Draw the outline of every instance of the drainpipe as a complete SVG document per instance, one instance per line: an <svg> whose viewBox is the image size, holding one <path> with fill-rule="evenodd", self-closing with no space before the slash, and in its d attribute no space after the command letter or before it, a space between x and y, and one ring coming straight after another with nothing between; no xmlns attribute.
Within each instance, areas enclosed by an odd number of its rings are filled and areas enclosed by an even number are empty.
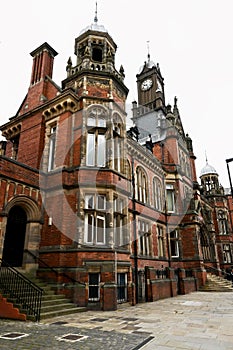
<svg viewBox="0 0 233 350"><path fill-rule="evenodd" d="M133 227L134 247L134 272L135 292L135 297L136 305L138 302L138 254L137 239L137 235L136 216L136 208L135 189L135 185L134 166L134 159L132 157L132 199L133 219Z"/></svg>
<svg viewBox="0 0 233 350"><path fill-rule="evenodd" d="M167 246L168 250L168 263L169 269L171 266L171 260L170 247L169 234L168 225L167 208L167 202L166 189L166 185L165 176L163 179L164 193L164 197L165 209L164 207L165 215L166 233ZM160 145L161 145L162 160L162 164L164 164L164 144L162 141Z"/></svg>

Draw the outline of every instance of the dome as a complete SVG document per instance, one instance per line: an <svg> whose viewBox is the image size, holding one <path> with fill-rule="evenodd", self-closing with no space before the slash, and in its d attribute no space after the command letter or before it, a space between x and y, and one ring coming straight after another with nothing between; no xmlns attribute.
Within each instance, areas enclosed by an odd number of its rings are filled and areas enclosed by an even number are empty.
<svg viewBox="0 0 233 350"><path fill-rule="evenodd" d="M205 168L204 166L201 170L200 177L206 175L211 174L218 175L218 174L214 167L210 165L207 162L205 166Z"/></svg>
<svg viewBox="0 0 233 350"><path fill-rule="evenodd" d="M96 24L98 23L96 22L94 23L93 23L82 30L81 31L79 35L81 35L89 30L94 31L103 32L107 33L107 31L103 25Z"/></svg>
<svg viewBox="0 0 233 350"><path fill-rule="evenodd" d="M103 32L107 33L107 31L103 25L99 25L98 23L97 8L97 0L96 3L96 8L95 12L94 23L93 23L82 30L81 31L79 35L81 35L89 30L94 31Z"/></svg>
<svg viewBox="0 0 233 350"><path fill-rule="evenodd" d="M146 67L150 69L153 67L156 67L156 65L152 60L148 60L150 61L144 63L144 65L142 65L139 69L138 75L139 74L143 71L144 67Z"/></svg>

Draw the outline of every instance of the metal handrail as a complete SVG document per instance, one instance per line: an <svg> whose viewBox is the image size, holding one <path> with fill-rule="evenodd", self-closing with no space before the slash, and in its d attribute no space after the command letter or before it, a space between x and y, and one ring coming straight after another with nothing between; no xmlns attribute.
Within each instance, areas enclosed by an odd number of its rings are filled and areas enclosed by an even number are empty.
<svg viewBox="0 0 233 350"><path fill-rule="evenodd" d="M54 268L47 264L47 263L27 249L25 249L24 252L25 252L32 256L36 262L40 263L50 270L51 271L57 276L61 276L61 275L65 277L69 280L74 284L76 283L83 284L83 283L76 280L65 273L63 272L59 272L54 269Z"/></svg>
<svg viewBox="0 0 233 350"><path fill-rule="evenodd" d="M35 321L39 321L40 317L41 303L42 295L44 291L13 267L9 265L6 261L0 259L0 290L3 294L7 294L11 299L15 299L15 303L21 305L23 310L26 310L26 314L35 318Z"/></svg>
<svg viewBox="0 0 233 350"><path fill-rule="evenodd" d="M202 264L204 265L206 270L209 271L207 270L214 271L216 273L220 273L224 275L224 276L231 277L231 274L228 272L224 271L224 270L213 267L206 264Z"/></svg>

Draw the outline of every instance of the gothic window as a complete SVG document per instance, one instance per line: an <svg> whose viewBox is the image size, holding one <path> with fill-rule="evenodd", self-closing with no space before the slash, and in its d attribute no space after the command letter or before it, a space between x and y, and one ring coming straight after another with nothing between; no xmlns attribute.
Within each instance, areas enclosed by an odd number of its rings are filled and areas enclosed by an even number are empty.
<svg viewBox="0 0 233 350"><path fill-rule="evenodd" d="M218 213L219 232L220 234L224 235L228 234L228 225L226 215L224 211L223 210L219 210Z"/></svg>
<svg viewBox="0 0 233 350"><path fill-rule="evenodd" d="M105 244L106 240L106 196L97 194L85 194L85 232L84 237L85 243L90 244L97 245L101 245Z"/></svg>
<svg viewBox="0 0 233 350"><path fill-rule="evenodd" d="M164 247L164 238L163 227L161 226L157 226L158 243L158 255L159 257L163 257L165 256Z"/></svg>
<svg viewBox="0 0 233 350"><path fill-rule="evenodd" d="M136 196L137 200L141 202L146 204L148 201L148 183L146 174L144 170L140 167L139 166L136 170Z"/></svg>
<svg viewBox="0 0 233 350"><path fill-rule="evenodd" d="M55 125L56 126L52 126L50 130L49 142L49 146L48 167L48 171L50 171L54 169L55 165L55 156L56 138L57 126Z"/></svg>
<svg viewBox="0 0 233 350"><path fill-rule="evenodd" d="M100 297L100 277L99 273L89 273L89 281L88 296L88 300L91 301L98 301Z"/></svg>
<svg viewBox="0 0 233 350"><path fill-rule="evenodd" d="M230 244L223 244L223 262L226 263L232 263L232 259L231 255Z"/></svg>
<svg viewBox="0 0 233 350"><path fill-rule="evenodd" d="M208 236L207 232L206 232L203 230L200 231L200 236L202 252L204 260L210 260L211 258L211 242Z"/></svg>
<svg viewBox="0 0 233 350"><path fill-rule="evenodd" d="M179 257L179 238L178 231L176 230L174 230L170 232L170 245L171 257Z"/></svg>
<svg viewBox="0 0 233 350"><path fill-rule="evenodd" d="M126 214L125 209L126 211L126 207L125 202L121 197L120 199L119 197L114 199L114 233L115 245L120 247L126 244L128 242L125 242L125 233L124 226Z"/></svg>
<svg viewBox="0 0 233 350"><path fill-rule="evenodd" d="M151 254L151 244L150 240L151 238L151 234L149 230L149 224L148 222L143 220L139 220L138 223L138 228L139 246L139 255L150 256Z"/></svg>
<svg viewBox="0 0 233 350"><path fill-rule="evenodd" d="M89 166L95 166L104 167L106 164L106 112L100 107L92 108L88 115L87 120L87 126L88 134L87 132L86 163Z"/></svg>
<svg viewBox="0 0 233 350"><path fill-rule="evenodd" d="M175 195L174 186L172 184L168 184L166 185L167 201L167 211L170 212L175 212Z"/></svg>
<svg viewBox="0 0 233 350"><path fill-rule="evenodd" d="M154 203L154 207L159 210L161 211L163 209L162 200L162 186L160 180L158 178L154 178L153 181L153 189Z"/></svg>

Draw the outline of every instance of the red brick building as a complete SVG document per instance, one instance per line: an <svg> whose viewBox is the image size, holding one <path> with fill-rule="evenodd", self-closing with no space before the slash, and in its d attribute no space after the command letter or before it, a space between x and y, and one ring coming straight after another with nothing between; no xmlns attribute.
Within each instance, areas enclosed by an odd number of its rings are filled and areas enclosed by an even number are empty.
<svg viewBox="0 0 233 350"><path fill-rule="evenodd" d="M125 107L128 90L124 83L124 70L122 65L118 71L115 66L116 44L104 27L99 25L95 17L95 23L83 30L75 40L74 51L77 61L68 60L66 69L67 75L59 87L52 79L53 63L57 52L46 42L31 53L33 60L30 87L16 115L0 128L5 139L0 147L0 256L3 261L17 268L34 271L42 278L52 283L56 290L69 296L77 305L100 308L106 310L117 308L117 303L126 302L133 304L142 301L150 301L196 290L205 283L207 266L219 270L228 268L232 263L232 199L219 184L217 171L207 164L201 172L201 185L197 179L192 141L183 129L176 98L173 106L166 105L165 99L164 82L159 66L148 58L137 75L138 101L133 101L132 116L127 116ZM126 131L126 117L131 117L134 125Z"/></svg>

